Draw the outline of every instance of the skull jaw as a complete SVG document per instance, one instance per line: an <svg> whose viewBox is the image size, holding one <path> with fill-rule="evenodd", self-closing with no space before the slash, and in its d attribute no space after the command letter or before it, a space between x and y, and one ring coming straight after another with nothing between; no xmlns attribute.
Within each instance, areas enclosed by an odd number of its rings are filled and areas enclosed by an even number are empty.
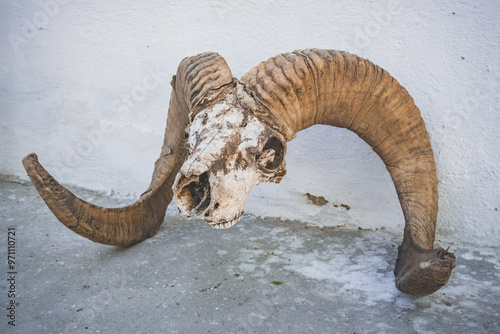
<svg viewBox="0 0 500 334"><path fill-rule="evenodd" d="M205 217L201 217L204 218L206 222L207 221L212 228L217 229L226 229L231 227L235 225L239 220L242 216L244 212L240 210L240 212L236 214L233 218L229 219L225 219L219 220L216 222Z"/></svg>
<svg viewBox="0 0 500 334"><path fill-rule="evenodd" d="M209 173L210 177L194 176L178 180L179 187L175 189L182 189L176 192L176 203L180 213L187 218L194 217L198 217L204 220L215 229L223 229L228 228L237 223L244 213L244 205L249 192L254 185L258 184L257 180L246 180L250 182L235 182L234 173L229 173L228 178L221 178L216 175L218 173ZM249 189L246 187L252 185Z"/></svg>
<svg viewBox="0 0 500 334"><path fill-rule="evenodd" d="M187 218L195 217L196 216L206 221L212 228L217 229L224 229L229 228L236 224L240 219L244 213L243 209L234 210L234 206L228 213L222 212L217 212L215 217L210 214L211 210L209 209L212 207L207 208L204 212L199 213L194 209L190 209L186 208L185 204L182 198L177 197L176 202L178 208L181 215Z"/></svg>

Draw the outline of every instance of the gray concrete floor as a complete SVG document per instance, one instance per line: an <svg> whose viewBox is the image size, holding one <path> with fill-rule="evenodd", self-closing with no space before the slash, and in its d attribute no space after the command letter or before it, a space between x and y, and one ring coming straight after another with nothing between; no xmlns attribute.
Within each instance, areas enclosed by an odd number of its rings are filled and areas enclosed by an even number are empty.
<svg viewBox="0 0 500 334"><path fill-rule="evenodd" d="M173 207L167 211L166 221L157 235L133 247L121 248L96 244L75 234L58 222L42 201L32 186L0 181L1 269L0 298L2 309L0 333L500 333L500 249L461 244L450 244L457 257L457 264L449 283L435 294L422 298L415 298L396 291L392 272L401 236L384 231L358 231L308 226L298 222L260 219L246 214L234 227L227 230L214 230L203 221L182 219ZM8 326L8 299L7 232L8 227L15 228L16 236L15 253L16 327ZM124 203L84 190L74 190L79 195L98 204L113 206ZM450 245L438 241L436 245Z"/></svg>

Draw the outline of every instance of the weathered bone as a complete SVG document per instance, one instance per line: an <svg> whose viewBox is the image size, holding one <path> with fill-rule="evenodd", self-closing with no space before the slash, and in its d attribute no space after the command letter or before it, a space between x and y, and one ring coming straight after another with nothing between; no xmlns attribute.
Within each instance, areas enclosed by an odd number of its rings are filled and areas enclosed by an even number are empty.
<svg viewBox="0 0 500 334"><path fill-rule="evenodd" d="M217 104L198 113L188 128L188 138L186 143L189 154L178 175L174 187L177 205L182 214L188 217L197 215L209 222L211 226L218 229L231 227L241 217L247 195L254 186L262 182L270 181L279 182L285 172L285 163L283 159L274 169L270 168L276 157L276 149L264 147L269 141L279 135L260 122L253 114L241 107L234 94L228 94L225 99Z"/></svg>
<svg viewBox="0 0 500 334"><path fill-rule="evenodd" d="M433 249L436 225L438 198L436 168L428 134L419 111L408 92L387 72L367 60L339 51L311 49L282 54L263 62L250 71L239 81L233 78L223 58L214 52L183 59L174 80L164 144L149 188L133 206L116 209L102 208L82 201L58 184L39 163L35 155L28 155L23 162L36 188L59 220L74 231L94 241L116 245L129 245L140 241L156 233L172 195L170 187L178 170L174 190L177 196L177 205L183 214L201 216L215 228L231 227L242 215L245 200L252 187L261 182L279 182L285 174L286 141L293 139L298 131L316 124L324 124L351 129L368 143L384 162L394 182L406 221L403 242L399 249L395 272L397 289L418 296L434 293L448 281L455 262L453 254L441 248ZM189 139L185 144L185 130ZM180 166L187 152L186 162Z"/></svg>

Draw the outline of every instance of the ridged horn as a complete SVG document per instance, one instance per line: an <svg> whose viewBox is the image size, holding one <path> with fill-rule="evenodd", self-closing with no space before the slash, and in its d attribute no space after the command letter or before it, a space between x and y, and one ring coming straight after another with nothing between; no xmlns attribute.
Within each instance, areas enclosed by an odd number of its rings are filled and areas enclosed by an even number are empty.
<svg viewBox="0 0 500 334"><path fill-rule="evenodd" d="M246 74L238 87L238 96L242 104L261 117L263 121L277 129L289 140L295 137L296 132L316 124L326 124L351 130L368 143L384 162L393 180L405 219L404 238L399 250L395 271L397 289L420 297L435 292L447 282L454 266L455 256L441 248L433 250L438 206L438 182L435 163L429 136L419 110L408 92L386 71L367 60L345 52L329 50L309 49L279 55L261 63Z"/></svg>
<svg viewBox="0 0 500 334"><path fill-rule="evenodd" d="M201 110L207 104L215 101L225 93L227 87L234 83L231 72L224 59L216 53L208 52L199 55L183 59L172 81L173 90L171 96L163 145L160 156L156 162L150 186L133 205L121 208L106 208L94 205L80 199L62 186L49 174L39 162L36 154L30 154L23 159L23 164L36 189L49 208L62 223L76 233L98 243L123 246L134 244L154 235L162 224L166 210L173 197L172 187L176 175L185 159L186 151L184 145L186 128L190 121L189 115Z"/></svg>

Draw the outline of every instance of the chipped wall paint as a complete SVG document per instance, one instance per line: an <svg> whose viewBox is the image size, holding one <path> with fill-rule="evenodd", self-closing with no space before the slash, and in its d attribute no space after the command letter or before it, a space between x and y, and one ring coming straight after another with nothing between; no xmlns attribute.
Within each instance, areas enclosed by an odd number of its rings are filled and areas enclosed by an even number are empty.
<svg viewBox="0 0 500 334"><path fill-rule="evenodd" d="M0 172L26 177L20 161L27 153L36 152L44 165L60 182L102 191L111 191L116 196L135 198L148 186L155 161L160 151L170 91L170 80L182 58L209 50L222 53L237 78L262 61L281 52L310 47L346 50L369 59L387 70L406 87L420 108L430 134L438 168L440 197L438 223L438 238L465 241L485 245L497 245L500 238L500 142L499 127L500 37L497 32L500 4L496 0L435 2L428 0L416 2L390 1L337 1L333 2L275 1L184 1L178 4L160 1L91 2L80 0L28 0L0 3L0 142ZM345 130L317 126L301 132L288 146L287 175L280 184L263 184L252 190L246 204L246 211L263 216L275 216L326 225L369 228L386 228L402 233L403 218L390 177L380 159L355 135ZM305 193L323 197L329 202L322 207L308 202Z"/></svg>

